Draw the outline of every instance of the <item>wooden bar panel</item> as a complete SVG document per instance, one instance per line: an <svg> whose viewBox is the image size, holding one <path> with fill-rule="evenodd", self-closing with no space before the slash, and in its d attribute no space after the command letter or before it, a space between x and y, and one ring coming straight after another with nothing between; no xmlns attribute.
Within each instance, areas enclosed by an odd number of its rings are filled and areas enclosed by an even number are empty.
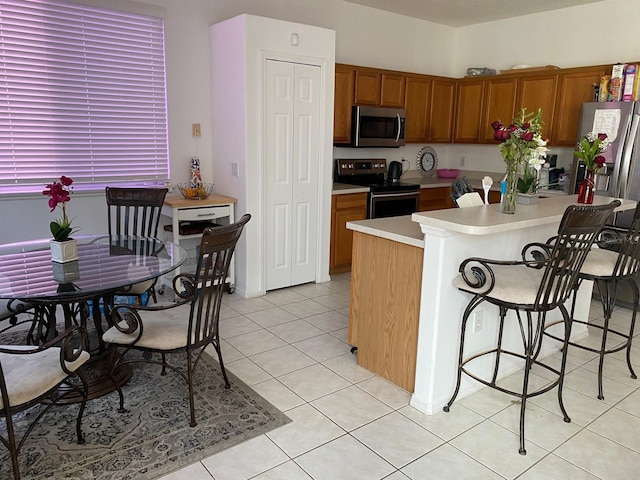
<svg viewBox="0 0 640 480"><path fill-rule="evenodd" d="M409 392L414 390L423 259L423 249L354 231L349 330L349 343L358 347L357 356L358 364L374 372Z"/></svg>

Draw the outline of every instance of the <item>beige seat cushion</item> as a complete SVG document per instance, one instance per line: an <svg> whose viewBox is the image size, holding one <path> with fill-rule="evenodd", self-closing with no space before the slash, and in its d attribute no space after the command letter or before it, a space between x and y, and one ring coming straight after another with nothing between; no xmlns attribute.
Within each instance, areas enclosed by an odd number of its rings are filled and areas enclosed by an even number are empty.
<svg viewBox="0 0 640 480"><path fill-rule="evenodd" d="M117 294L128 295L141 295L150 289L154 284L154 280L149 280L151 281L146 281L134 284L130 286L130 288L117 292Z"/></svg>
<svg viewBox="0 0 640 480"><path fill-rule="evenodd" d="M519 265L491 265L495 275L495 285L493 289L487 296L494 299L504 302L526 305L533 305L542 280L544 269L540 270ZM452 282L454 287L473 294L480 294L485 292L488 288L488 284L481 288L472 288L465 282L460 274Z"/></svg>
<svg viewBox="0 0 640 480"><path fill-rule="evenodd" d="M188 326L188 309L185 316L170 315L165 311L147 312L139 311L143 324L143 335L136 346L158 350L173 350L187 346ZM104 342L122 345L130 345L135 339L138 333L128 334L122 333L114 327L112 327L104 333L103 338ZM126 327L125 323L121 326Z"/></svg>
<svg viewBox="0 0 640 480"><path fill-rule="evenodd" d="M26 355L15 355L7 353L0 353L0 361L4 374L11 406L21 405L41 396L64 380L67 376L60 366L60 348L53 347L37 353ZM77 360L65 364L70 371L75 371L90 358L89 352L83 351ZM23 350L29 350L35 348L27 346L3 345L2 349ZM0 409L5 407L0 397Z"/></svg>
<svg viewBox="0 0 640 480"><path fill-rule="evenodd" d="M619 256L619 252L597 248L593 248L589 253L580 271L581 274L597 277L612 277Z"/></svg>

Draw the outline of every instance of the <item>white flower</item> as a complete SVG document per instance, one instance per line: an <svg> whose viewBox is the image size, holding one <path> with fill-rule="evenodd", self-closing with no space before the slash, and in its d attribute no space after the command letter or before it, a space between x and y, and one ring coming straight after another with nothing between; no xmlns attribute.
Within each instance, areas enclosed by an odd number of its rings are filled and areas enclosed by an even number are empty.
<svg viewBox="0 0 640 480"><path fill-rule="evenodd" d="M533 157L529 159L529 166L534 168L538 172L544 164L545 162L544 158L540 156L534 154L534 156Z"/></svg>

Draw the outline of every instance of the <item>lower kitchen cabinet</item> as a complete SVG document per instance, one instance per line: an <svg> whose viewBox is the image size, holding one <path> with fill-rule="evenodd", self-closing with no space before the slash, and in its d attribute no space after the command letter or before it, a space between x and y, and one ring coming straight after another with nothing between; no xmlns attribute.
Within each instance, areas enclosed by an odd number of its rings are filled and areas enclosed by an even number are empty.
<svg viewBox="0 0 640 480"><path fill-rule="evenodd" d="M335 274L344 273L351 270L352 251L353 241L353 231L346 229L346 222L362 220L366 219L367 209L367 193L353 193L349 194L332 195L332 202L331 232L330 251L330 267L329 274Z"/></svg>
<svg viewBox="0 0 640 480"><path fill-rule="evenodd" d="M436 188L422 188L420 192L419 207L419 211L427 211L451 208L456 206L450 196L450 187L438 187Z"/></svg>

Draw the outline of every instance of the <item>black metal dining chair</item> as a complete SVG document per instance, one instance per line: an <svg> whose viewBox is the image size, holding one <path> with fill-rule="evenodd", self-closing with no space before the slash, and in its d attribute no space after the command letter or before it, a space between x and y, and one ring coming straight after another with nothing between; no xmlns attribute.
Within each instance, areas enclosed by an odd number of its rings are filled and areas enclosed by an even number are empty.
<svg viewBox="0 0 640 480"><path fill-rule="evenodd" d="M557 386L559 403L565 422L570 422L562 397L562 388L566 363L567 342L571 332L571 318L564 304L573 290L581 267L598 233L613 210L620 202L616 200L607 205L599 206L571 206L567 208L559 225L558 234L554 243L533 243L525 246L522 251L522 261L501 261L473 257L462 262L459 269L460 274L453 282L454 287L473 295L463 314L460 339L456 386L451 398L444 407L445 413L449 411L459 392L463 373L487 386L520 398L520 440L519 453L525 455L525 416L527 399L545 393ZM477 307L485 302L498 306L499 313L498 337L496 347L465 357L465 336L468 322ZM547 313L557 308L562 313L565 339L560 370L538 361L539 345L542 340ZM504 355L524 361L522 391L510 390L497 383L500 372L500 361ZM502 343L506 317L509 310L514 310L522 343L522 351L506 349ZM533 365L537 365L555 374L557 379L534 391L529 391L529 375ZM488 379L477 373L467 364L488 357L494 363Z"/></svg>
<svg viewBox="0 0 640 480"><path fill-rule="evenodd" d="M196 426L193 379L201 357L207 346L212 345L216 351L226 388L230 387L221 352L219 333L219 319L222 297L235 247L244 227L252 216L246 213L239 221L231 225L206 228L202 236L195 275L184 273L176 276L172 282L177 301L169 304L158 304L150 306L114 305L111 314L111 328L104 333L102 340L122 349L112 348L114 356L120 355L113 363L112 372L116 372L122 364L144 362L162 365L162 374L169 368L183 378L187 384L190 409L190 426ZM180 320L165 315L160 312L190 303L189 314ZM171 353L183 353L186 357L186 371L168 363L166 356ZM148 353L158 353L162 356L160 362L151 356L133 357L127 354L133 349ZM124 395L117 381L112 377L119 393L120 411L124 411Z"/></svg>
<svg viewBox="0 0 640 480"><path fill-rule="evenodd" d="M106 187L105 192L106 197L109 235L125 235L151 237L156 238L158 234L161 210L168 190L167 188L140 188ZM138 303L148 303L142 299L146 294L157 303L157 297L155 286L158 279L154 279L131 285L124 289L115 293L116 295L131 296L136 297Z"/></svg>
<svg viewBox="0 0 640 480"><path fill-rule="evenodd" d="M89 360L86 330L82 327L72 327L44 345L37 347L10 345L0 345L0 415L4 416L6 427L6 437L0 437L2 444L9 450L14 480L20 480L19 456L27 438L38 421L53 407L63 402L72 396L80 396L81 400L77 415L75 427L78 445L84 443L81 425L87 399L88 385L80 367ZM28 415L23 415L22 420L27 420L28 424L21 437L17 434L14 421L15 415L41 404L44 400L48 401L41 410L34 410L32 418Z"/></svg>
<svg viewBox="0 0 640 480"><path fill-rule="evenodd" d="M581 343L569 341L570 346L598 354L598 399L603 400L604 396L602 379L605 355L626 350L626 362L632 379L638 378L631 363L631 350L635 327L636 316L640 298L637 282L640 271L640 203L635 210L632 222L628 229L619 228L614 226L604 226L597 241L597 248L591 250L580 270L575 289L576 291L584 280L592 280L600 298L604 317L602 325L596 322L585 320L578 320L573 317L576 296L573 297L572 312L573 322L601 330L602 334L600 345L597 349ZM627 332L622 331L611 325L611 318L616 305L619 289L627 285L633 294L632 313ZM550 328L556 323L550 323L545 330L545 334L552 338L562 341Z"/></svg>

